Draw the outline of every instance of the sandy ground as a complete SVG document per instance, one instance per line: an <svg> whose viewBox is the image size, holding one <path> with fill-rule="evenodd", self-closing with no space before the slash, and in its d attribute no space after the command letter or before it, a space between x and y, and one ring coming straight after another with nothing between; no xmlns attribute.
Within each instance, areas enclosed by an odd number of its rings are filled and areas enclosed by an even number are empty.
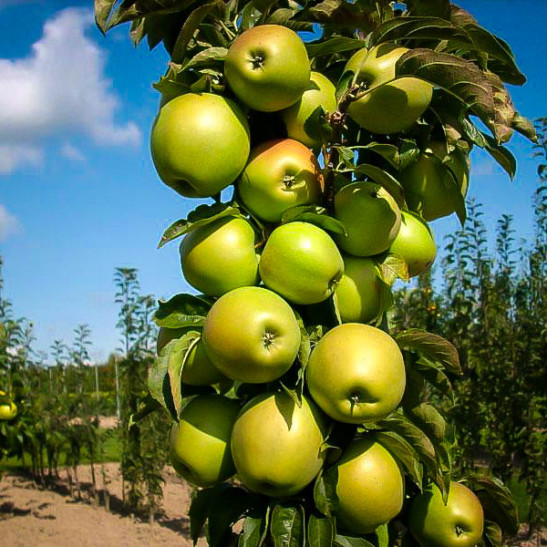
<svg viewBox="0 0 547 547"><path fill-rule="evenodd" d="M84 488L80 501L70 496L66 474L62 472L60 481L46 489L38 486L26 476L5 474L0 481L0 545L14 547L40 546L49 547L100 547L113 546L120 547L139 546L186 547L192 545L189 539L189 522L187 514L191 492L190 487L175 474L170 468L166 469L163 505L164 514L153 525L121 512L121 477L117 463L105 464L112 510L108 513L103 506L96 506ZM510 544L515 546L532 547L547 545L547 534L543 531L540 539L525 540L523 536ZM91 478L89 466L82 466L77 470L81 484L90 483ZM102 487L99 465L97 467L98 488ZM206 545L205 539L200 539L198 545L202 547Z"/></svg>
<svg viewBox="0 0 547 547"><path fill-rule="evenodd" d="M61 476L62 481L55 486L55 490L41 488L26 477L14 475L5 475L0 482L0 544L14 547L33 546L113 546L121 547L141 545L190 546L187 512L190 496L190 488L171 471L166 471L167 479L164 491L164 505L165 515L152 525L119 512L121 496L121 478L117 464L109 464L105 466L110 482L108 488L111 498L111 512L94 505L84 490L81 501L76 501L69 495L65 472ZM82 483L90 480L90 469L83 465L77 472ZM98 476L100 488L103 482ZM199 545L206 545L200 539Z"/></svg>

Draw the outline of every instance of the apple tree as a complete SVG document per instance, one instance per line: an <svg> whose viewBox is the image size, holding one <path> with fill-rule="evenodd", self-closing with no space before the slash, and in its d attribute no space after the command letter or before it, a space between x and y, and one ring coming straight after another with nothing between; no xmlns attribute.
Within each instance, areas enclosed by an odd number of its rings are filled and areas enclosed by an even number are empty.
<svg viewBox="0 0 547 547"><path fill-rule="evenodd" d="M150 411L161 405L175 422L169 442L173 467L197 488L190 508L191 536L195 542L205 528L209 545L428 545L499 545L519 527L510 492L496 478L481 475L457 476L453 469L454 426L425 396L431 389L451 401L453 380L462 373L457 352L451 342L417 327L391 333L386 315L392 304L391 287L397 278L406 280L428 271L438 254L430 223L454 213L464 223L469 183L469 154L474 147L483 148L513 177L517 163L505 146L515 131L534 140L534 127L515 110L505 84L522 85L525 81L506 42L481 27L470 13L446 0L356 0L249 1L95 0L95 20L102 31L130 21L132 42L147 41L150 48L163 45L171 59L155 87L160 93L158 113L151 130L151 155L160 180L174 190L173 199L194 199L197 207L185 218L171 223L161 238L160 247L179 238L182 274L195 291L160 302L154 318L160 328L157 359L149 370Z"/></svg>

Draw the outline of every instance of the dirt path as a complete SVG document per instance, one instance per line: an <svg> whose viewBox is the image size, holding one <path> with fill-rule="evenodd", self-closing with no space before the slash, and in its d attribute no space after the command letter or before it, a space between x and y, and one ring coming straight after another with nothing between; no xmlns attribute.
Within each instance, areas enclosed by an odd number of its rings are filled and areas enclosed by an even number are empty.
<svg viewBox="0 0 547 547"><path fill-rule="evenodd" d="M63 472L61 481L56 486L56 490L41 489L30 479L15 475L5 475L0 482L0 536L2 545L21 546L37 545L41 547L78 546L86 547L154 545L187 547L191 545L187 512L190 494L190 488L172 472L167 472L163 506L166 513L153 526L116 511L120 504L122 487L118 464L107 464L106 469L110 482L108 489L111 496L112 513L93 505L84 490L81 502L73 500L68 494L68 485ZM90 469L82 465L78 471L80 482L90 481Z"/></svg>
<svg viewBox="0 0 547 547"><path fill-rule="evenodd" d="M0 546L27 547L31 545L42 547L133 547L137 546L188 547L192 544L189 538L189 522L187 514L191 492L190 487L175 474L170 468L166 469L166 482L164 488L163 509L165 514L153 525L123 514L121 510L122 483L118 463L105 464L112 511L108 513L103 506L94 506L85 490L80 501L75 501L69 494L68 482L64 471L54 490L40 488L29 478L18 475L5 475L0 481ZM524 534L509 545L525 547L547 546L547 534L544 528L539 537L524 540ZM81 465L78 470L80 483L91 483L90 467ZM102 488L102 479L97 468L98 488ZM198 545L204 547L207 543L201 538Z"/></svg>

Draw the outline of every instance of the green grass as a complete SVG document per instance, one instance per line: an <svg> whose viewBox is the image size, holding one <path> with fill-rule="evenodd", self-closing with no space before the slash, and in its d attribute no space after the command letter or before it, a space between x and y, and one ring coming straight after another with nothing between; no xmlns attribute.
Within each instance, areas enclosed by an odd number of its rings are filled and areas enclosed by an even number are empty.
<svg viewBox="0 0 547 547"><path fill-rule="evenodd" d="M113 462L119 462L121 458L121 450L122 452L121 440L117 429L109 430L99 429L99 434L102 438L102 446L98 451L99 454L94 463ZM24 469L22 460L16 457L12 457L0 461L0 473L4 471L16 471ZM80 464L89 464L90 460L88 452L84 447L82 450ZM60 459L59 465L62 466L66 465L66 456L63 454ZM47 469L48 461L47 455L44 450L43 460L45 469ZM26 454L25 461L28 468L31 465L30 456Z"/></svg>

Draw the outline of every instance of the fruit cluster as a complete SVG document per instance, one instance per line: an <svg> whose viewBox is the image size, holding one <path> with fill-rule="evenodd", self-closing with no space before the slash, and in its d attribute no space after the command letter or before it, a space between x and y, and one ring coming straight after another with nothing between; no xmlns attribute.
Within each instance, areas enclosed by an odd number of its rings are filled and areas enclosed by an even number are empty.
<svg viewBox="0 0 547 547"><path fill-rule="evenodd" d="M0 421L9 421L14 419L17 415L17 406L9 396L5 392L0 390Z"/></svg>
<svg viewBox="0 0 547 547"><path fill-rule="evenodd" d="M184 279L202 295L194 298L204 310L202 318L171 302L164 305L180 320L161 323L157 352L168 368L179 370L182 386L174 387L178 395L190 386L215 386L184 401L171 434L171 463L190 483L206 488L234 477L252 493L278 499L303 495L320 474L332 476L338 502L335 514L337 529L357 536L371 533L401 513L405 499L405 474L401 462L373 435L365 433L399 408L406 388L405 360L398 342L379 326L390 303L389 261L397 263L400 277L408 278L428 271L436 256L436 245L427 221L451 214L468 189L468 164L464 150L430 138L417 158L398 174L405 196L401 200L370 173L332 168L347 123L375 135L389 135L413 128L431 103L434 86L416 77L396 77L395 65L408 49L387 43L368 49L359 49L346 63L342 74L352 80L346 95L337 97L334 84L322 73L312 72L303 39L286 27L267 23L244 31L231 43L224 62L225 94L203 92L164 97L151 134L152 157L161 180L185 198L215 198L215 205L203 205L173 232L184 237L179 249ZM471 490L456 482L449 493L461 514L456 528L452 526L437 486L417 498L411 512L411 528L421 545L450 545L433 542L440 520L446 519L449 536L457 527L458 545L475 546L483 532L483 510ZM341 450L331 450L338 429L354 428ZM233 189L229 204L220 199Z"/></svg>

